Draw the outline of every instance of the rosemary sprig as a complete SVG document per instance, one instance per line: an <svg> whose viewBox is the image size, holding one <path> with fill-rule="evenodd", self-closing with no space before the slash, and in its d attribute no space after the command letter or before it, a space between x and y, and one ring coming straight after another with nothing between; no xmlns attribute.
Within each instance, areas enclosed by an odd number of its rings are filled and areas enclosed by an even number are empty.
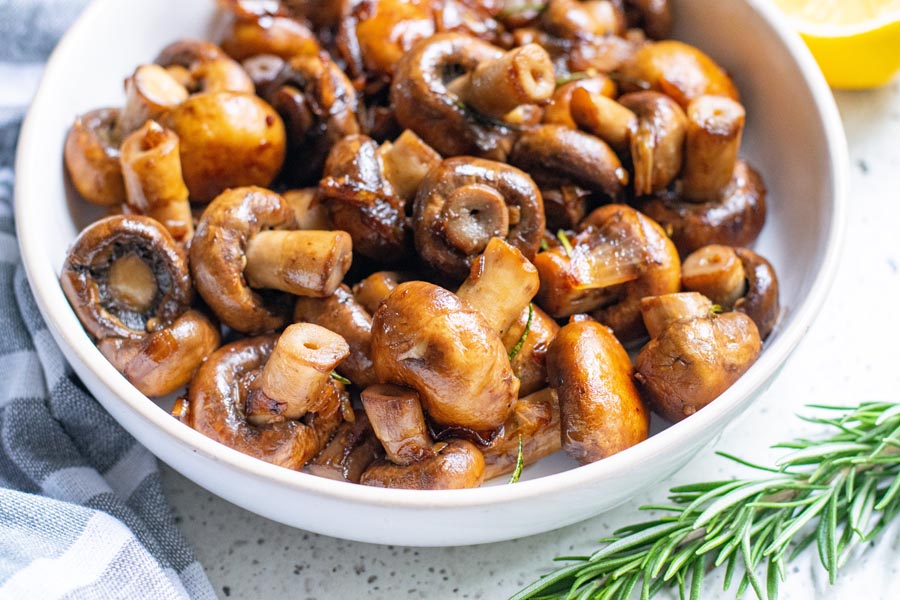
<svg viewBox="0 0 900 600"><path fill-rule="evenodd" d="M522 335L513 348L509 352L507 357L511 363L521 350L524 345L532 327L534 315L534 307L532 303L529 303L528 308L528 315Z"/></svg>
<svg viewBox="0 0 900 600"><path fill-rule="evenodd" d="M802 438L774 446L790 450L773 468L763 467L720 452L723 457L769 474L761 478L699 483L671 488L669 505L641 507L661 512L662 516L622 528L600 542L604 545L590 555L557 559L573 562L539 579L514 595L512 599L581 599L626 600L639 588L643 600L649 599L665 588L678 587L682 598L700 599L704 574L714 568L725 566L724 589L729 590L735 575L740 574L736 592L739 597L749 586L760 600L777 599L779 585L785 578L785 565L813 543L832 583L855 547L873 540L900 512L900 403L865 403L855 407L811 406L837 415L810 417L805 420L834 429L830 437L815 440Z"/></svg>
<svg viewBox="0 0 900 600"><path fill-rule="evenodd" d="M567 257L572 258L573 248L564 230L560 229L557 233L556 236L562 245L564 250Z"/></svg>

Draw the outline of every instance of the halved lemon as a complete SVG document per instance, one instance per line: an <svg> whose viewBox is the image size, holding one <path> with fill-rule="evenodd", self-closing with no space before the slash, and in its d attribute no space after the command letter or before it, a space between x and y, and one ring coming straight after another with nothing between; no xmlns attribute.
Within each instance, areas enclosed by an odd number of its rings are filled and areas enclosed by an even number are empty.
<svg viewBox="0 0 900 600"><path fill-rule="evenodd" d="M813 53L830 85L841 88L863 88L879 86L889 82L900 68L900 0L773 0L791 20Z"/></svg>

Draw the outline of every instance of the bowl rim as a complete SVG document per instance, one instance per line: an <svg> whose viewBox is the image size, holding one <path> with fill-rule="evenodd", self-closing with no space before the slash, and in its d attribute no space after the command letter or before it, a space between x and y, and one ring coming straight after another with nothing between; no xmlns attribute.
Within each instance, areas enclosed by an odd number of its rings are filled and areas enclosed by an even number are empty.
<svg viewBox="0 0 900 600"><path fill-rule="evenodd" d="M92 343L63 295L53 263L37 235L39 211L29 208L28 197L32 197L30 172L41 166L32 148L37 144L41 107L50 100L46 96L47 81L61 76L60 58L99 16L118 4L118 0L97 0L91 3L61 40L48 61L40 85L22 126L16 160L15 217L21 257L38 306L56 342L68 348L109 390L113 390L125 409L168 437L208 459L227 464L228 468L282 487L350 503L409 509L435 509L495 506L563 492L597 481L617 477L665 452L677 440L697 435L726 415L742 408L787 358L805 335L823 304L837 269L845 229L849 159L842 123L830 89L806 46L775 8L765 0L744 0L782 41L798 65L813 98L815 109L823 124L832 176L831 221L825 240L825 254L806 298L799 304L790 322L750 369L734 385L704 409L633 447L604 460L513 485L489 486L464 490L426 491L383 489L333 480L279 467L243 454L213 440L179 422L125 380Z"/></svg>

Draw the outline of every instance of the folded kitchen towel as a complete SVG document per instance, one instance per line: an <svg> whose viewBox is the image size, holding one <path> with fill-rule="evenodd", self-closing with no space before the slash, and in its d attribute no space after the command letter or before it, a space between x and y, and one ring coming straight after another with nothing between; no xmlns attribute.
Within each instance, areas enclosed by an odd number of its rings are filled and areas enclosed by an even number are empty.
<svg viewBox="0 0 900 600"><path fill-rule="evenodd" d="M215 598L207 577L179 532L162 491L157 461L110 417L83 386L66 363L39 314L20 263L12 215L13 161L19 124L46 58L61 34L87 2L83 0L0 0L0 599L85 598Z"/></svg>

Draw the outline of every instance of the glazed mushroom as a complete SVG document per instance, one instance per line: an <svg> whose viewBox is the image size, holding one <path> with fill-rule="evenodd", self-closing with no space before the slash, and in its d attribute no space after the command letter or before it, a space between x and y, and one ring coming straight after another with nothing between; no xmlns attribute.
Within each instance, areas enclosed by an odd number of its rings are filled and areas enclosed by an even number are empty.
<svg viewBox="0 0 900 600"><path fill-rule="evenodd" d="M428 435L421 404L415 391L395 385L380 385L367 388L362 394L362 402L376 435L384 447L387 459L375 462L362 474L360 484L379 487L426 490L471 488L479 486L483 480L484 460L481 452L470 442L459 440L434 444Z"/></svg>
<svg viewBox="0 0 900 600"><path fill-rule="evenodd" d="M207 92L193 95L161 117L160 124L178 134L183 175L193 201L208 202L227 189L249 185L268 186L279 172L285 157L285 132L282 120L272 107L253 95L233 92Z"/></svg>
<svg viewBox="0 0 900 600"><path fill-rule="evenodd" d="M556 335L560 328L554 319L536 305L532 304L522 312L518 320L507 330L502 339L510 357L510 363L514 373L520 382L520 403L525 396L535 393L548 385L548 379L546 363L546 354L550 343Z"/></svg>
<svg viewBox="0 0 900 600"><path fill-rule="evenodd" d="M332 331L343 337L349 345L350 352L347 358L343 360L337 368L338 372L359 387L364 387L376 383L371 358L371 335L372 319L370 315L357 301L348 287L341 284L332 295L322 298L298 298L294 311L294 321L314 323Z"/></svg>
<svg viewBox="0 0 900 600"><path fill-rule="evenodd" d="M374 314L383 300L385 300L398 285L413 278L410 274L393 271L378 271L362 280L353 286L353 292L356 299L365 309L370 314Z"/></svg>
<svg viewBox="0 0 900 600"><path fill-rule="evenodd" d="M505 157L511 146L514 131L501 120L519 106L543 102L549 99L555 87L555 79L549 57L537 46L529 45L507 52L480 40L458 33L443 33L419 41L398 62L391 89L391 100L398 121L402 127L412 130L443 156L473 155L499 160ZM477 118L481 113L492 118Z"/></svg>
<svg viewBox="0 0 900 600"><path fill-rule="evenodd" d="M219 346L219 329L203 314L189 309L192 297L186 258L175 241L157 221L147 217L118 215L101 219L85 229L70 247L61 275L61 285L66 296L87 332L97 343L101 351L126 378L145 394L155 396L168 394L186 384L202 361Z"/></svg>
<svg viewBox="0 0 900 600"><path fill-rule="evenodd" d="M635 362L636 378L648 402L655 412L672 422L681 420L706 406L727 389L754 363L760 352L761 342L757 327L751 318L739 312L716 314L710 300L699 294L691 292L647 298L642 301L642 310L647 327L651 334L651 341L640 351Z"/></svg>
<svg viewBox="0 0 900 600"><path fill-rule="evenodd" d="M506 164L468 157L459 157L445 160L430 171L420 185L413 209L414 238L417 251L427 265L447 277L460 281L466 277L473 261L482 253L492 238L500 236L529 259L533 258L538 249L545 225L541 194L531 178L526 173Z"/></svg>
<svg viewBox="0 0 900 600"><path fill-rule="evenodd" d="M647 439L649 432L649 412L645 407L632 379L633 369L630 357L610 329L598 323L583 321L568 324L561 329L550 345L547 356L547 362L551 388L556 389L559 399L561 436L563 449L583 465L608 457Z"/></svg>
<svg viewBox="0 0 900 600"><path fill-rule="evenodd" d="M637 206L641 211L664 227L681 254L686 255L706 245L717 244L732 246L746 246L755 241L761 231L766 219L766 188L759 174L743 160L738 159L730 182L715 200L703 202L689 202L672 190L638 200Z"/></svg>
<svg viewBox="0 0 900 600"><path fill-rule="evenodd" d="M120 161L121 130L119 124L121 112L114 108L105 108L88 112L77 117L67 135L64 148L64 160L67 171L77 192L86 200L92 203L105 206L114 206L124 201L126 196Z"/></svg>
<svg viewBox="0 0 900 600"><path fill-rule="evenodd" d="M423 407L434 422L442 426L468 429L477 432L490 432L501 426L509 415L518 395L519 383L512 372L506 351L499 337L478 312L466 305L450 291L419 280L400 284L379 307L373 317L372 340L372 356L376 375L381 382L409 386L419 394Z"/></svg>
<svg viewBox="0 0 900 600"><path fill-rule="evenodd" d="M298 55L314 56L321 50L318 40L310 29L300 21L285 14L250 14L246 13L237 13L227 26L221 42L221 49L238 62L257 55L274 55L286 60Z"/></svg>
<svg viewBox="0 0 900 600"><path fill-rule="evenodd" d="M625 94L618 99L619 104L634 113L636 120L629 123L629 133L628 137L634 169L634 191L637 196L647 195L666 189L678 175L682 166L687 123L685 114L675 101L661 93L648 91Z"/></svg>
<svg viewBox="0 0 900 600"><path fill-rule="evenodd" d="M245 454L273 464L297 470L319 452L341 421L341 401L345 393L338 382L328 378L319 398L314 399L320 412L305 414L302 420L281 420L257 426L247 420L244 410L245 402L255 392L254 384L270 358L278 338L274 335L242 339L222 347L203 364L192 381L187 402L176 406L175 414L185 423L208 437Z"/></svg>
<svg viewBox="0 0 900 600"><path fill-rule="evenodd" d="M513 412L504 425L502 435L498 436L483 452L485 464L484 479L488 480L513 472L517 464L519 441L521 435L523 465L530 465L544 457L555 453L561 449L560 418L559 403L555 389L545 388L519 399Z"/></svg>
<svg viewBox="0 0 900 600"><path fill-rule="evenodd" d="M757 326L761 339L765 340L771 332L779 317L778 280L772 265L765 259L749 249L710 245L699 249L687 257L683 264L682 282L685 290L701 293L726 310L735 310L748 315Z"/></svg>
<svg viewBox="0 0 900 600"><path fill-rule="evenodd" d="M124 137L141 127L149 120L158 119L162 114L178 105L188 97L188 90L165 69L155 64L139 66L132 75L125 81L126 101L119 121L120 135Z"/></svg>
<svg viewBox="0 0 900 600"><path fill-rule="evenodd" d="M738 102L721 96L700 96L690 102L687 108L687 126L685 144L684 166L682 174L682 195L689 200L707 201L717 199L730 182L737 162L745 118L745 110Z"/></svg>
<svg viewBox="0 0 900 600"><path fill-rule="evenodd" d="M510 163L530 174L542 189L557 187L568 184L574 185L613 200L621 198L625 186L628 182L628 175L613 150L601 139L561 125L542 125L521 134L509 157Z"/></svg>
<svg viewBox="0 0 900 600"><path fill-rule="evenodd" d="M527 309L530 302L539 289L540 283L537 270L516 248L499 238L492 238L488 244L483 254L473 262L469 275L456 292L457 297L465 303L480 312L489 325L501 336L507 332Z"/></svg>
<svg viewBox="0 0 900 600"><path fill-rule="evenodd" d="M709 57L698 49L683 42L672 40L666 40L642 46L619 70L624 92L645 88L663 93L675 100L685 110L691 100L703 95L722 96L739 101L738 91L725 71Z"/></svg>
<svg viewBox="0 0 900 600"><path fill-rule="evenodd" d="M554 317L563 317L578 313L589 312L600 322L612 328L623 343L635 341L645 334L641 321L640 302L643 297L675 292L680 288L681 269L677 251L660 226L644 215L627 206L611 204L597 209L582 222L582 231L570 242L571 252L562 245L536 255L534 262L541 276L541 287L537 302Z"/></svg>
<svg viewBox="0 0 900 600"><path fill-rule="evenodd" d="M672 10L669 0L625 0L626 15L628 19L629 26L642 28L651 39L663 39L669 36L672 26Z"/></svg>
<svg viewBox="0 0 900 600"><path fill-rule="evenodd" d="M580 128L591 134L599 137L619 152L625 153L630 148L631 132L638 129L638 118L636 114L615 100L600 93L592 93L585 89L575 89L572 94L570 102L570 112L574 127Z"/></svg>
<svg viewBox="0 0 900 600"><path fill-rule="evenodd" d="M583 90L590 95L596 94L611 99L617 95L617 86L611 78L605 75L598 74L592 76L567 82L557 87L549 103L545 108L543 118L543 123L563 125L573 129L579 128L571 111L571 102L576 90Z"/></svg>
<svg viewBox="0 0 900 600"><path fill-rule="evenodd" d="M190 93L209 92L232 92L253 94L255 88L253 82L238 62L229 57L222 49L212 43L196 40L179 40L165 47L156 58L155 63L168 70Z"/></svg>
<svg viewBox="0 0 900 600"><path fill-rule="evenodd" d="M541 14L539 24L542 30L555 37L565 39L573 39L603 37L609 35L620 35L624 33L625 27L624 16L613 2L598 0L590 0L583 2L575 0L549 0Z"/></svg>
<svg viewBox="0 0 900 600"><path fill-rule="evenodd" d="M393 143L387 142L379 146L371 138L361 135L348 136L334 145L325 164L324 176L319 185L321 197L327 208L334 227L348 232L353 239L354 247L360 254L385 262L395 261L403 257L408 251L406 205L414 198L420 183L430 169L441 161L440 156L412 132L407 131Z"/></svg>
<svg viewBox="0 0 900 600"><path fill-rule="evenodd" d="M270 63L265 71L265 80L257 80L257 93L272 105L284 121L287 133L290 160L285 167L285 174L293 184L310 185L319 180L325 160L334 144L346 136L361 133L357 117L358 107L356 91L351 82L325 51L313 56L299 55L286 62L266 58Z"/></svg>
<svg viewBox="0 0 900 600"><path fill-rule="evenodd" d="M246 187L226 191L207 207L198 225L190 250L192 275L197 290L217 316L229 327L245 333L258 333L278 329L286 322L289 306L275 298L267 299L250 288L274 289L302 296L324 297L334 293L349 268L352 257L352 244L346 232L294 230L295 216L289 204L278 194L261 188Z"/></svg>
<svg viewBox="0 0 900 600"><path fill-rule="evenodd" d="M147 121L145 125L125 139L121 148L121 166L126 188L128 209L134 213L149 216L162 223L176 241L187 242L193 236L193 224L188 190L183 180L179 149L179 141L176 134L153 121Z"/></svg>
<svg viewBox="0 0 900 600"><path fill-rule="evenodd" d="M245 403L245 414L250 422L257 425L298 419L310 412L321 412L328 407L322 403L330 401L325 391L332 380L331 375L337 365L349 355L349 345L341 336L323 327L310 323L296 323L287 327L279 337L272 352L261 371L251 384Z"/></svg>
<svg viewBox="0 0 900 600"><path fill-rule="evenodd" d="M384 451L380 441L376 437L366 414L362 410L354 413L353 421L345 421L340 424L327 444L304 468L305 471L317 476L359 484L363 472L374 462L384 456Z"/></svg>

